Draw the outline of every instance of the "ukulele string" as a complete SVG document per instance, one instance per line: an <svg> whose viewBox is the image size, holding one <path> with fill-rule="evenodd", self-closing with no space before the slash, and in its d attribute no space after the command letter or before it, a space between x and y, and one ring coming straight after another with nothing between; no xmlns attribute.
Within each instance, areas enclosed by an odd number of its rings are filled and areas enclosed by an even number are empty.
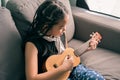
<svg viewBox="0 0 120 80"><path fill-rule="evenodd" d="M89 47L90 40L88 40L88 41L82 44L79 48L75 49L74 53L75 53L76 56L81 56Z"/></svg>

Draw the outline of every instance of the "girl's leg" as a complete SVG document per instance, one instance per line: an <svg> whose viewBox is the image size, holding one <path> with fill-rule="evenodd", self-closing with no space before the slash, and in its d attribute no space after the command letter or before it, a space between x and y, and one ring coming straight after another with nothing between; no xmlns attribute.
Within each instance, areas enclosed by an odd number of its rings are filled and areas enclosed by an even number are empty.
<svg viewBox="0 0 120 80"><path fill-rule="evenodd" d="M105 80L104 77L97 72L90 69L89 69L82 64L79 65L72 70L74 71L72 71L68 80Z"/></svg>

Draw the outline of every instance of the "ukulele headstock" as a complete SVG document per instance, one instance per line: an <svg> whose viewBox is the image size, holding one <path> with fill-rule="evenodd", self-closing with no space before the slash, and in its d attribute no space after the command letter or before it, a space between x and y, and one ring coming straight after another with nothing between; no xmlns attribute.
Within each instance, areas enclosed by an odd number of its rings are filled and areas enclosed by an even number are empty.
<svg viewBox="0 0 120 80"><path fill-rule="evenodd" d="M97 41L98 42L100 42L102 38L101 34L97 32L92 32L92 34L90 34L91 39L93 39Z"/></svg>

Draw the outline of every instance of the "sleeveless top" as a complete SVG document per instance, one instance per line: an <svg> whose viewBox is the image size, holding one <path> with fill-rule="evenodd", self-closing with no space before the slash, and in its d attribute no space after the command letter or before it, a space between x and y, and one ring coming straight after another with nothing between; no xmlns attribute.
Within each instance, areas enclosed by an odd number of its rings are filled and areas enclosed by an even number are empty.
<svg viewBox="0 0 120 80"><path fill-rule="evenodd" d="M32 42L36 47L38 51L38 73L42 73L46 71L45 66L45 62L48 57L55 54L58 54L57 47L56 49L55 42L54 41L50 42L40 37L39 38L37 37L35 38L28 38L26 42ZM65 47L65 35L64 35L60 37L62 38L61 39Z"/></svg>

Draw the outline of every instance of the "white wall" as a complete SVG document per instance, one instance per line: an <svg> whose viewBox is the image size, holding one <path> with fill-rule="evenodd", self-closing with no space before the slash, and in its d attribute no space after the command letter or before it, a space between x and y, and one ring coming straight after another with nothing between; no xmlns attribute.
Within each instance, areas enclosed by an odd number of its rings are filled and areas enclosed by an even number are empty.
<svg viewBox="0 0 120 80"><path fill-rule="evenodd" d="M0 0L2 5L2 6L6 6L6 3L10 0Z"/></svg>
<svg viewBox="0 0 120 80"><path fill-rule="evenodd" d="M87 4L88 4L90 9L93 10L106 13L120 17L120 0L86 0Z"/></svg>
<svg viewBox="0 0 120 80"><path fill-rule="evenodd" d="M1 5L1 0L0 1L0 7Z"/></svg>
<svg viewBox="0 0 120 80"><path fill-rule="evenodd" d="M69 0L71 5L74 6L76 6L76 1L78 0Z"/></svg>

